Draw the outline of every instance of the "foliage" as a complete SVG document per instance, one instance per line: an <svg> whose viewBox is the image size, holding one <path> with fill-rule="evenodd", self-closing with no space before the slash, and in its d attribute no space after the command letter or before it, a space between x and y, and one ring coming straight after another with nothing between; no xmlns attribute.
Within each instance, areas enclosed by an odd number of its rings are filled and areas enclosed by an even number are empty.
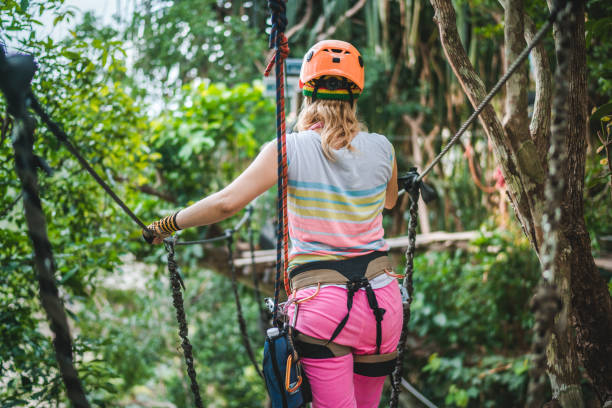
<svg viewBox="0 0 612 408"><path fill-rule="evenodd" d="M26 38L12 37L22 51L35 53L40 67L33 84L34 91L54 119L66 129L71 139L101 174L131 178L145 171L152 155L141 136L147 129L143 111L120 83L110 80L113 74L125 70L119 43L81 36L77 26L71 37L59 43L48 38L38 39L34 33ZM2 241L0 248L0 262L3 266L0 308L3 312L0 334L1 377L0 398L3 406L22 405L24 400L33 406L41 406L43 401L62 401L63 386L58 375L43 313L37 299L37 282L21 204L18 199L19 184L14 171L10 138L5 135L0 146L0 205L4 217L0 222ZM74 317L73 308L85 298L94 294L93 276L114 270L125 247L127 219L100 191L91 178L45 128L40 125L35 136L35 152L46 160L55 172L49 177L40 172L41 196L48 223L49 236L56 254L57 279L69 314ZM10 0L0 6L2 30L17 26L20 31L31 31L32 25L37 24L36 15L43 12L58 13L56 19L67 18L71 15L60 11L61 2L31 2L27 10ZM81 376L90 389L104 389L109 368L102 363L77 361ZM89 351L98 348L95 339L83 337L74 342L77 351ZM132 207L137 197L135 191L113 182L119 193Z"/></svg>
<svg viewBox="0 0 612 408"><path fill-rule="evenodd" d="M163 185L173 187L171 193L182 203L199 198L220 189L242 171L245 164L256 155L262 144L274 137L274 123L269 119L274 117L274 107L270 100L262 98L262 86L253 87L247 84L239 84L231 88L223 84L202 82L184 85L181 89L180 94L169 103L169 107L152 123L152 145L163 158L156 163L157 172L164 180Z"/></svg>
<svg viewBox="0 0 612 408"><path fill-rule="evenodd" d="M479 238L473 241L467 251L459 248L453 252L429 253L417 256L415 260L415 296L412 306L411 331L416 337L419 351L427 353L426 359L415 359L412 355L407 361L412 370L422 370L423 374L419 375L423 392L444 406L471 407L489 407L516 406L524 398L528 366L525 354L529 348L528 333L531 323L528 302L539 276L539 263L525 239L516 237L516 232L491 231L483 229Z"/></svg>
<svg viewBox="0 0 612 408"><path fill-rule="evenodd" d="M612 7L609 2L602 0L591 0L586 3L587 16L586 23L587 64L589 72L589 82L597 105L612 98L612 61L610 58L612 51L612 46L608 40L612 34Z"/></svg>
<svg viewBox="0 0 612 408"><path fill-rule="evenodd" d="M252 81L261 69L253 62L261 60L267 46L265 36L250 26L249 21L260 6L255 2L220 2L216 0L192 0L176 2L154 0L140 4L131 19L127 37L135 43L138 53L135 66L152 79L171 84L185 84L197 78L205 77L217 82L229 79L237 82Z"/></svg>

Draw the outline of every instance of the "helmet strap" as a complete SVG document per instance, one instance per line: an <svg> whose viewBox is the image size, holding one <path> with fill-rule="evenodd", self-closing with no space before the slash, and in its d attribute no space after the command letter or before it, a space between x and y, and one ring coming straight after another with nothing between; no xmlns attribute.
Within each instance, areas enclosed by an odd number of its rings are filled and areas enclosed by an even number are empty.
<svg viewBox="0 0 612 408"><path fill-rule="evenodd" d="M312 102L316 101L318 89L319 89L321 79L319 78L318 78L314 80L315 84L312 96L311 95L312 101Z"/></svg>
<svg viewBox="0 0 612 408"><path fill-rule="evenodd" d="M352 108L354 105L354 98L351 87L350 83L349 83L346 88L348 90L350 98L350 104Z"/></svg>

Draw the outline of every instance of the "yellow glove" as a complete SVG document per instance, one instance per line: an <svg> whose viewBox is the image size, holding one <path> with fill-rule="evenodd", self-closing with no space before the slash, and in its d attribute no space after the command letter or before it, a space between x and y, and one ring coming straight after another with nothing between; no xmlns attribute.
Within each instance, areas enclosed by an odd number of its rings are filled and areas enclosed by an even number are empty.
<svg viewBox="0 0 612 408"><path fill-rule="evenodd" d="M177 211L174 215L168 216L153 223L148 226L147 229L142 229L142 234L145 241L151 244L158 244L162 242L164 238L171 236L175 232L181 229L177 224L176 219L178 213Z"/></svg>

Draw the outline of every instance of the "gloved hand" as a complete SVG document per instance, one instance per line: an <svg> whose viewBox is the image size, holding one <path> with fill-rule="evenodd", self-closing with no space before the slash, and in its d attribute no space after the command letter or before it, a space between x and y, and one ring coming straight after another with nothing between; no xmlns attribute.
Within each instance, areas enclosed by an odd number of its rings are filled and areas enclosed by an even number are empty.
<svg viewBox="0 0 612 408"><path fill-rule="evenodd" d="M175 232L181 229L177 224L176 219L178 212L174 214L166 217L155 222L151 224L145 229L142 230L142 234L145 241L151 244L158 244L162 243L164 239L170 236Z"/></svg>
<svg viewBox="0 0 612 408"><path fill-rule="evenodd" d="M412 167L410 171L402 175L398 175L398 185L405 189L406 193L410 193L415 184L418 183L419 192L426 204L438 198L436 190L429 184L423 181L418 181L419 174L416 169L416 167Z"/></svg>

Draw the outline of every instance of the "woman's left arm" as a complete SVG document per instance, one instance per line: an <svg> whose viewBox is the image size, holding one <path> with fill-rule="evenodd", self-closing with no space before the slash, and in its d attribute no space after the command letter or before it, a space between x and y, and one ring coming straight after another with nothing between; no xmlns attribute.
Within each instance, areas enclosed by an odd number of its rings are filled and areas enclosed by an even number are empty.
<svg viewBox="0 0 612 408"><path fill-rule="evenodd" d="M233 215L242 209L251 201L274 185L277 181L277 151L276 144L272 142L266 145L249 167L232 182L222 190L211 195L184 209L179 212L176 219L178 225L181 229L212 224L223 220Z"/></svg>
<svg viewBox="0 0 612 408"><path fill-rule="evenodd" d="M153 231L152 237L149 232L143 231L143 235L148 242L158 244L162 242L164 237L169 236L171 231L216 223L230 217L243 208L251 201L274 185L277 181L277 151L276 144L272 142L267 144L247 169L231 183L223 189L178 212L175 217L171 216L150 225L148 230ZM165 221L172 218L172 221Z"/></svg>

